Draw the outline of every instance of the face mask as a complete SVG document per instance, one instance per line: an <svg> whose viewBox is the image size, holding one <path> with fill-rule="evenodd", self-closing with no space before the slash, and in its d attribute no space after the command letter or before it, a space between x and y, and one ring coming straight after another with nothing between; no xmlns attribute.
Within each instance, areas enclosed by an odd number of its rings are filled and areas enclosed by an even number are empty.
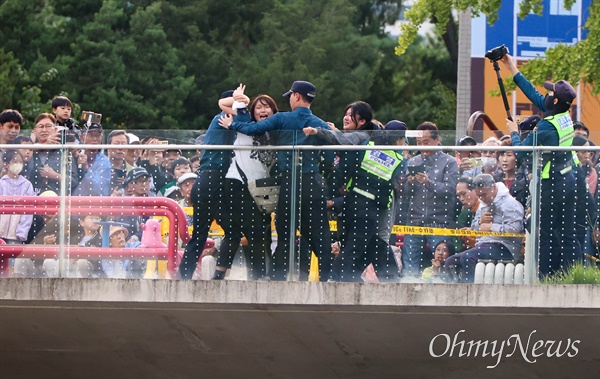
<svg viewBox="0 0 600 379"><path fill-rule="evenodd" d="M496 158L486 157L482 157L481 159L483 167L488 170L491 170L497 167L497 162Z"/></svg>
<svg viewBox="0 0 600 379"><path fill-rule="evenodd" d="M19 163L14 163L9 165L9 171L15 175L19 175L21 172L23 168L23 164Z"/></svg>
<svg viewBox="0 0 600 379"><path fill-rule="evenodd" d="M552 110L554 107L554 96L547 94L546 95L544 99L544 104L547 110Z"/></svg>

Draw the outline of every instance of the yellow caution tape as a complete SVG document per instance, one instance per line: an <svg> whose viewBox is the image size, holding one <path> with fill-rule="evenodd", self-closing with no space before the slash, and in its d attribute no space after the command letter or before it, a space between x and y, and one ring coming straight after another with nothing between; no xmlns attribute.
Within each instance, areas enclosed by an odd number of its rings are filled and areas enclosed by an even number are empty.
<svg viewBox="0 0 600 379"><path fill-rule="evenodd" d="M394 225L392 229L392 234L410 234L425 235L446 236L467 237L476 236L474 237L485 236L510 237L518 237L520 238L525 237L525 234L496 232L490 231L483 231L463 229L438 228L400 225Z"/></svg>
<svg viewBox="0 0 600 379"><path fill-rule="evenodd" d="M490 231L465 230L461 229L441 228L415 226L399 225L394 225L391 232L393 234L418 235L446 236L459 237L480 237L484 236L507 237L521 238L525 237L525 234L496 232ZM210 229L209 236L224 236L224 231L214 220ZM334 232L338 230L336 221L329 221L330 230ZM272 224L273 236L276 236L275 227Z"/></svg>
<svg viewBox="0 0 600 379"><path fill-rule="evenodd" d="M512 233L508 233L488 231L464 230L462 229L438 228L415 226L394 225L391 234L425 235L442 236L469 237L491 236L504 237L511 237L520 238L525 237L525 234ZM331 231L337 231L337 221L329 221Z"/></svg>

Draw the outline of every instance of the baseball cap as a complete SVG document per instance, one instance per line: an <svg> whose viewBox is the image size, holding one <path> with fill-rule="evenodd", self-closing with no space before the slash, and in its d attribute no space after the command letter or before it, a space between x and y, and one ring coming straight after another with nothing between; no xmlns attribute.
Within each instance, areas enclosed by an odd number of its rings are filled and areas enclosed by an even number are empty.
<svg viewBox="0 0 600 379"><path fill-rule="evenodd" d="M126 136L127 134L129 140L129 144L140 144L140 140L139 137L132 133L126 133Z"/></svg>
<svg viewBox="0 0 600 379"><path fill-rule="evenodd" d="M133 181L143 176L150 176L145 168L141 167L133 167L127 174L124 184L128 184Z"/></svg>
<svg viewBox="0 0 600 379"><path fill-rule="evenodd" d="M406 124L404 122L396 120L391 120L393 121L390 121L386 124L384 129L387 130L392 130L405 131L408 129Z"/></svg>
<svg viewBox="0 0 600 379"><path fill-rule="evenodd" d="M222 92L219 99L223 99L225 98L232 97L234 92L234 90L229 90Z"/></svg>
<svg viewBox="0 0 600 379"><path fill-rule="evenodd" d="M38 196L44 196L42 197L51 196L58 196L58 195L55 191L49 190L47 190L43 192Z"/></svg>
<svg viewBox="0 0 600 379"><path fill-rule="evenodd" d="M472 137L467 135L462 137L458 140L457 146L476 146L477 144L476 140Z"/></svg>
<svg viewBox="0 0 600 379"><path fill-rule="evenodd" d="M102 125L97 123L93 123L88 127L85 128L89 131L96 130L102 131Z"/></svg>
<svg viewBox="0 0 600 379"><path fill-rule="evenodd" d="M164 194L165 197L169 197L179 191L179 187L172 185L174 186L168 187L170 188L165 189Z"/></svg>
<svg viewBox="0 0 600 379"><path fill-rule="evenodd" d="M537 124L541 119L542 118L538 115L532 115L523 120L519 123L519 128L521 132L527 132L533 130Z"/></svg>
<svg viewBox="0 0 600 379"><path fill-rule="evenodd" d="M557 81L559 82L553 83L548 81L544 83L544 88L550 91L554 91L554 96L560 100L570 105L575 98L576 98L577 94L575 90L569 82L562 80Z"/></svg>
<svg viewBox="0 0 600 379"><path fill-rule="evenodd" d="M194 181L197 177L197 174L193 173L185 173L178 178L177 183L179 185L180 185L189 179L194 179Z"/></svg>
<svg viewBox="0 0 600 379"><path fill-rule="evenodd" d="M389 121L385 126L383 130L391 132L390 136L398 138L404 138L405 136L405 131L408 129L405 123L401 121L395 120L391 120L393 121Z"/></svg>
<svg viewBox="0 0 600 379"><path fill-rule="evenodd" d="M291 93L296 92L307 96L311 98L316 98L316 87L312 83L305 81L295 81L292 85L290 90L283 94L282 97L287 97L291 95Z"/></svg>

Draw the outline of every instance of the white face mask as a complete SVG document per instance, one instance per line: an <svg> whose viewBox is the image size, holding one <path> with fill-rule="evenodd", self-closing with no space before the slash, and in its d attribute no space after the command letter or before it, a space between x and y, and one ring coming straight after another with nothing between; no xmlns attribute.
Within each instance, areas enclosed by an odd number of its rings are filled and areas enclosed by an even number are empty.
<svg viewBox="0 0 600 379"><path fill-rule="evenodd" d="M19 175L21 172L23 168L23 164L21 163L14 163L9 165L9 171L15 175Z"/></svg>
<svg viewBox="0 0 600 379"><path fill-rule="evenodd" d="M496 158L486 157L481 157L483 167L488 170L491 170L496 168L497 166L497 162Z"/></svg>

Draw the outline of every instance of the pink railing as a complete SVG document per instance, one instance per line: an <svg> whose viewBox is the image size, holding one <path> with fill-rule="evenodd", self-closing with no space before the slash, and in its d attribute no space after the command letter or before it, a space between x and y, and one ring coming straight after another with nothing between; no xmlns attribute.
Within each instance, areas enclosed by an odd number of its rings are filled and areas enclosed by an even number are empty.
<svg viewBox="0 0 600 379"><path fill-rule="evenodd" d="M174 278L177 265L177 235L186 243L191 239L188 231L187 218L182 208L173 200L163 197L100 197L92 196L80 197L75 196L66 198L70 215L127 216L163 216L169 219L169 236L167 248L109 248L68 246L69 259L86 258L106 258L113 257L166 259L168 272ZM44 196L0 196L0 214L19 214L54 215L58 213L60 208L60 197ZM56 245L28 245L0 245L0 260L17 257L26 258L58 258L60 246Z"/></svg>

